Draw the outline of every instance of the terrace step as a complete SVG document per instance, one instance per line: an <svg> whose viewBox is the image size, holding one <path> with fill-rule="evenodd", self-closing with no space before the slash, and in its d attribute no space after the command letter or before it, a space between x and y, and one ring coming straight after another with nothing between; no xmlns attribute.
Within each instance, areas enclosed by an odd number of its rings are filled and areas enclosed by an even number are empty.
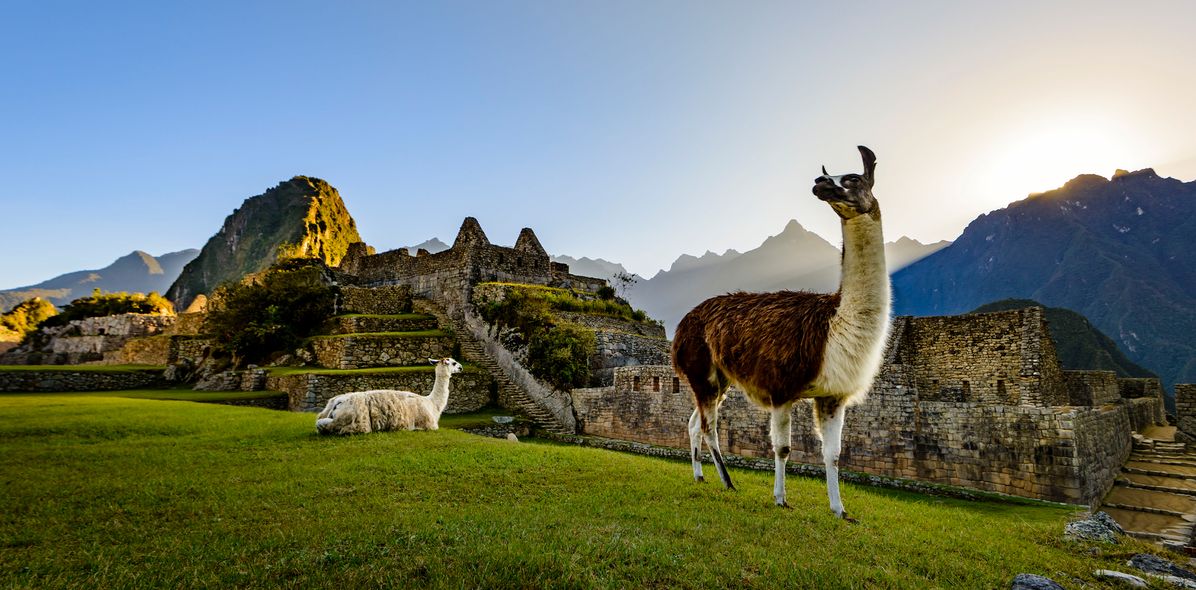
<svg viewBox="0 0 1196 590"><path fill-rule="evenodd" d="M441 358L453 355L455 340L453 336L440 330L417 332L358 333L315 337L309 341L319 366L334 369L362 369L366 368L426 365L429 358Z"/></svg>
<svg viewBox="0 0 1196 590"><path fill-rule="evenodd" d="M438 321L434 316L423 314L375 315L354 314L348 315L336 316L329 321L328 332L339 335L352 334L390 332L416 332L434 330L440 328Z"/></svg>
<svg viewBox="0 0 1196 590"><path fill-rule="evenodd" d="M1196 524L1196 465L1187 454L1177 454L1172 447L1160 452L1159 446L1152 446L1150 450L1136 450L1123 467L1112 488L1103 501L1101 509L1109 513L1129 535L1173 548L1190 546Z"/></svg>
<svg viewBox="0 0 1196 590"><path fill-rule="evenodd" d="M504 398L513 402L517 409L543 429L559 434L573 434L573 431L560 422L553 413L539 404L507 374L505 370L486 351L483 345L474 338L464 323L451 318L434 302L418 298L415 303L418 309L434 315L442 326L452 326L462 358L478 366L487 372L496 382L500 399Z"/></svg>

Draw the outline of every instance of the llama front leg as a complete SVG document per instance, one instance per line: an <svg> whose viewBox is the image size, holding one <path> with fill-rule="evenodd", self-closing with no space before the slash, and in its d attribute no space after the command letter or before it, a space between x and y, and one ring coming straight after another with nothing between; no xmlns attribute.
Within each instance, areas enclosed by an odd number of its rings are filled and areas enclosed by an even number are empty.
<svg viewBox="0 0 1196 590"><path fill-rule="evenodd" d="M790 452L791 430L791 408L788 404L782 407L771 409L770 432L774 453L775 465L774 497L776 505L787 508L785 482L786 472L785 468Z"/></svg>
<svg viewBox="0 0 1196 590"><path fill-rule="evenodd" d="M842 430L844 425L846 406L841 400L834 398L817 398L815 404L815 411L822 443L822 449L826 475L828 497L831 510L835 515L851 522L857 522L846 514L840 496L838 472L838 461L841 449Z"/></svg>
<svg viewBox="0 0 1196 590"><path fill-rule="evenodd" d="M701 462L701 451L702 437L701 420L699 412L696 408L689 421L688 430L690 441L691 458L694 478L696 482L704 482L704 477Z"/></svg>

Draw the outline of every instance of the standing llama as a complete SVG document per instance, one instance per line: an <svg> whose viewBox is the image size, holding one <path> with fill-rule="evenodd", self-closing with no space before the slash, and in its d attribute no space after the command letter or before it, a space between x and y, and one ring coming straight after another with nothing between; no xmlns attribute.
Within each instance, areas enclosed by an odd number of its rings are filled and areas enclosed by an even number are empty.
<svg viewBox="0 0 1196 590"><path fill-rule="evenodd" d="M688 425L694 479L702 482L701 445L705 440L724 486L734 490L719 447L718 410L730 385L737 384L751 401L771 412L770 432L775 458L774 503L786 508L785 467L790 451L792 407L797 400L812 398L814 420L821 440L830 507L836 516L849 520L838 493L838 462L846 407L862 401L879 370L890 324L890 287L885 263L880 208L872 193L876 158L871 150L859 145L865 173L830 176L824 166L812 192L840 215L843 238L842 272L839 292L831 294L783 291L774 293L734 293L708 299L691 310L679 323L672 348L674 367L690 383L696 406Z"/></svg>
<svg viewBox="0 0 1196 590"><path fill-rule="evenodd" d="M450 376L462 370L462 366L452 358L428 359L435 367L435 380L430 394L425 396L406 391L390 390L376 390L348 393L336 396L330 399L316 421L317 433L343 435L392 430L438 430L438 419L448 403Z"/></svg>

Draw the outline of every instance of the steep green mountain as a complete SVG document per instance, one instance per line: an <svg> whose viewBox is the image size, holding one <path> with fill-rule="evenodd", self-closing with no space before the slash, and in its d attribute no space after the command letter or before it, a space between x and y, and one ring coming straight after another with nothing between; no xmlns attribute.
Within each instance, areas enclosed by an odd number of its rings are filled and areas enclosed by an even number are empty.
<svg viewBox="0 0 1196 590"><path fill-rule="evenodd" d="M1046 305L1076 310L1117 342L1131 360L1159 374L1165 385L1196 381L1196 183L1160 177L1149 169L1131 173L1120 171L1110 180L1096 175L1080 175L1058 189L1032 196L975 219L952 245L894 274L894 309L898 314L935 315L962 313L992 301L1010 298L1033 299Z"/></svg>
<svg viewBox="0 0 1196 590"><path fill-rule="evenodd" d="M166 294L178 309L184 309L198 294L208 294L222 282L239 279L247 274L262 271L279 259L299 257L319 258L331 265L339 264L349 244L361 240L355 224L337 190L323 180L313 177L297 176L259 195L249 198L226 219L222 227L205 245L199 255L187 265Z"/></svg>
<svg viewBox="0 0 1196 590"><path fill-rule="evenodd" d="M41 297L61 307L74 299L89 295L96 287L105 292L127 292L134 293L165 292L178 276L182 268L199 254L198 250L188 249L155 257L145 252L138 250L120 258L102 269L77 271L61 275L34 285L0 291L0 311L6 311L22 301L35 297Z"/></svg>
<svg viewBox="0 0 1196 590"><path fill-rule="evenodd" d="M1029 307L1044 307L1044 313L1061 364L1064 369L1091 370L1113 370L1120 377L1158 377L1154 373L1130 361L1111 339L1090 323L1084 316L1069 309L1042 306L1036 301L1025 299L1008 299L990 303L975 309L970 313L982 313L1013 310Z"/></svg>

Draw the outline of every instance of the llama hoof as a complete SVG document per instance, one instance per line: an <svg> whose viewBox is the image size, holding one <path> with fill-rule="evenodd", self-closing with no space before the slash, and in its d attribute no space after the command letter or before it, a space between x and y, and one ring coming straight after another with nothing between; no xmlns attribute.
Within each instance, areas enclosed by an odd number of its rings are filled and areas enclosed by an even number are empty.
<svg viewBox="0 0 1196 590"><path fill-rule="evenodd" d="M695 482L700 483L705 483L705 481L704 476L695 476Z"/></svg>
<svg viewBox="0 0 1196 590"><path fill-rule="evenodd" d="M837 515L837 516L846 522L852 524L859 524L860 520L850 517L845 511Z"/></svg>
<svg viewBox="0 0 1196 590"><path fill-rule="evenodd" d="M782 501L776 502L776 506L781 507L779 508L790 509L791 511L792 507L784 500L780 500Z"/></svg>

